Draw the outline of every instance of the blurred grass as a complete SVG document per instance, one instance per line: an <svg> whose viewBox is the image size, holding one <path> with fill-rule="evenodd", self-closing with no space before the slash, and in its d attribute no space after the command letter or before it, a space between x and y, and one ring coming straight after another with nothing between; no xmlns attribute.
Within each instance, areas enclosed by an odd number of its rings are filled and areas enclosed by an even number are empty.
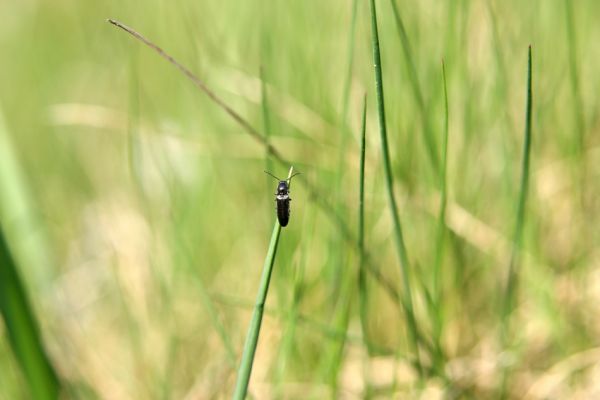
<svg viewBox="0 0 600 400"><path fill-rule="evenodd" d="M57 376L46 355L41 342L39 331L36 320L29 305L21 281L17 272L17 268L9 250L2 231L0 229L0 314L3 318L10 344L24 374L29 394L35 399L58 399L60 387Z"/></svg>
<svg viewBox="0 0 600 400"><path fill-rule="evenodd" d="M6 231L10 232L18 252L21 268L29 267L29 273L37 272L36 276L38 285L43 288L44 282L39 279L44 272L43 268L48 266L49 257L45 258L39 254L45 249L39 235L35 231L35 218L31 209L19 164L14 155L9 133L0 109L0 183L3 189L0 196L0 322L3 322L10 347L22 371L27 393L35 399L58 399L60 384L58 377L45 352L40 333L36 315L28 299L17 263L17 259L13 255L5 236ZM7 395L11 392L11 381L2 386L8 388ZM40 260L40 264L34 263Z"/></svg>
<svg viewBox="0 0 600 400"><path fill-rule="evenodd" d="M382 156L388 200L394 231L394 242L398 255L399 268L401 273L403 293L402 298L402 303L412 348L412 352L419 375L423 374L419 350L419 346L422 339L419 333L414 311L411 285L409 272L411 268L400 220L397 203L394 191L394 181L391 166L389 146L388 147L387 124L385 113L384 85L381 61L380 46L376 8L374 0L370 0L370 7L372 34L374 77L376 90L377 108L380 135L382 147Z"/></svg>
<svg viewBox="0 0 600 400"><path fill-rule="evenodd" d="M65 378L70 392L81 398L227 398L232 392L236 375L230 352L239 357L251 309L241 303L218 301L229 294L251 305L272 220L272 190L264 184L265 149L168 64L103 22L110 16L122 20L154 40L204 80L233 109L268 136L269 142L304 175L309 187L299 181L293 192L292 219L277 253L291 265L274 271L268 304L273 312L263 324L249 391L257 398L382 397L435 397L441 394L487 398L500 394L503 368L511 367L508 398L597 398L599 269L599 97L599 4L590 0L580 1L399 2L377 1L391 173L410 258L415 317L423 336L433 343L437 328L431 317L426 289L436 279L443 325L440 336L445 377L426 377L420 385L411 364L407 328L393 299L404 296L393 240L378 135L367 135L364 172L364 232L368 325L369 355L362 340L355 269L359 261L356 201L359 195L360 129L363 94L374 100L368 3L358 1L352 46L353 1L257 2L183 2L79 3L71 0L2 2L0 99L13 145L9 153L24 166L20 174L3 168L1 173L28 190L11 199L3 182L2 193L9 211L24 207L29 217L4 230L37 315L49 355ZM511 347L506 350L498 336L502 325L497 300L503 296L514 234L515 201L519 196L524 96L522 53L529 43L535 48L532 122L536 135L520 257L519 288L511 315ZM430 161L435 152L441 174L445 116L444 95L439 76L441 58L445 60L449 107L444 252L438 249L442 187ZM0 400L23 397L23 376L0 327ZM376 101L370 102L366 119L367 133L377 130ZM220 325L231 343L231 351L216 327ZM426 376L433 360L423 357ZM21 255L39 260L22 264ZM343 290L349 275L353 286Z"/></svg>

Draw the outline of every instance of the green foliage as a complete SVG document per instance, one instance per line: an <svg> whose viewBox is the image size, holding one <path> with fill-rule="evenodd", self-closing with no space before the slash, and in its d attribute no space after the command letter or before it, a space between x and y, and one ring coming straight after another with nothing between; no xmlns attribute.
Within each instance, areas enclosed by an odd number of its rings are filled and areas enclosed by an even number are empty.
<svg viewBox="0 0 600 400"><path fill-rule="evenodd" d="M223 398L234 393L240 358L246 353L249 398L419 397L516 398L593 397L597 339L599 216L598 94L600 58L594 46L600 37L597 1L454 1L448 2L379 0L275 2L241 1L53 2L2 2L0 100L8 129L0 147L0 221L12 260L42 333L43 344L61 377L62 390L78 398ZM304 174L295 177L290 225L283 230L260 329L243 352L255 300L273 219L273 182L265 183L264 168L278 175L292 165ZM26 397L28 375L15 351L7 321L0 326L0 399ZM104 21L115 17L154 42L180 63L177 69L143 44ZM533 47L531 92L536 96L528 110L524 53L529 43ZM379 55L373 59L373 27L377 27Z"/></svg>

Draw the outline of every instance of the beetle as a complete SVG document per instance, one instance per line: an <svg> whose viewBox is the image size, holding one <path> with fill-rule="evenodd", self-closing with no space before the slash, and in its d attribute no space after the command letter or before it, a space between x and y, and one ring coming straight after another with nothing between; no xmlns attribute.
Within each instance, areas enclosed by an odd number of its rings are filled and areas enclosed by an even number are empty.
<svg viewBox="0 0 600 400"><path fill-rule="evenodd" d="M279 178L267 171L263 171L279 181L277 187L275 195L276 208L278 221L282 227L287 226L289 221L290 215L290 205L291 199L289 195L290 192L289 189L288 181L292 179L296 175L300 174L300 172L295 173L289 177L286 181Z"/></svg>

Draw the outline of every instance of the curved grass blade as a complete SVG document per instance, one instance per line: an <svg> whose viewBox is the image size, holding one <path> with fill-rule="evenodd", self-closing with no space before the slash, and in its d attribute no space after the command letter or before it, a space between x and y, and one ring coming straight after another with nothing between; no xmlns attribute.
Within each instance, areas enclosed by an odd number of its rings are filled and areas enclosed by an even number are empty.
<svg viewBox="0 0 600 400"><path fill-rule="evenodd" d="M60 386L57 375L49 361L43 348L36 320L27 300L26 294L15 264L8 247L3 233L0 228L0 311L3 317L11 346L26 378L32 398L43 400L58 399Z"/></svg>
<svg viewBox="0 0 600 400"><path fill-rule="evenodd" d="M269 247L263 268L260 285L257 295L255 306L248 330L237 378L233 399L238 400L245 399L250 378L261 326L270 280L273 269L277 248L281 231L281 225L276 220L272 234ZM293 167L291 167L287 178L289 187L291 182L290 179L293 173Z"/></svg>
<svg viewBox="0 0 600 400"><path fill-rule="evenodd" d="M57 399L61 387L58 377L44 350L36 318L30 305L18 268L26 266L31 277L42 286L46 282L53 267L51 254L40 232L40 223L35 215L30 197L27 192L18 162L15 157L10 137L0 112L0 201L0 315L4 320L9 343L22 370L33 399ZM10 237L10 246L6 239Z"/></svg>
<svg viewBox="0 0 600 400"><path fill-rule="evenodd" d="M502 300L500 338L502 346L505 347L509 344L510 316L514 307L518 277L517 269L519 261L522 244L522 237L525 215L525 209L527 197L529 178L530 161L531 139L531 121L532 99L532 63L531 46L529 46L528 53L527 94L525 134L522 161L520 186L515 228L505 293ZM509 369L507 366L503 368L500 390L500 398L506 398L507 394L509 375Z"/></svg>
<svg viewBox="0 0 600 400"><path fill-rule="evenodd" d="M265 83L265 69L261 64L259 73L260 77L261 89L261 107L263 120L263 124L265 136L265 140L268 144L270 142L271 132L271 127L268 102L267 91ZM269 155L268 149L265 156L265 167L267 171L273 170L272 166L272 162ZM272 181L268 179L269 187Z"/></svg>
<svg viewBox="0 0 600 400"><path fill-rule="evenodd" d="M519 261L519 255L522 245L522 240L525 215L525 211L529 181L531 142L531 123L532 101L532 59L531 46L529 46L528 53L527 91L526 120L524 139L519 196L518 200L515 229L513 239L513 244L508 272L508 276L502 315L503 319L506 320L514 307L514 300L517 281L517 265Z"/></svg>
<svg viewBox="0 0 600 400"><path fill-rule="evenodd" d="M400 266L403 282L402 305L404 306L407 324L411 343L415 357L415 364L419 374L422 374L422 370L419 353L419 347L420 337L414 312L409 274L410 265L406 247L404 242L401 224L394 192L392 171L388 145L386 124L383 79L378 33L376 9L374 0L370 0L373 56L378 114L383 157L384 171L389 204L393 223L395 244L400 262Z"/></svg>
<svg viewBox="0 0 600 400"><path fill-rule="evenodd" d="M358 281L358 291L359 313L362 333L365 344L367 344L367 351L371 354L371 350L368 344L368 299L366 275L364 267L364 259L362 249L364 249L364 179L366 140L366 118L367 102L365 93L363 104L361 135L361 146L359 170L359 197L358 220L358 244L360 249L359 256Z"/></svg>
<svg viewBox="0 0 600 400"><path fill-rule="evenodd" d="M569 54L569 77L571 93L573 100L573 114L575 117L575 125L577 142L576 145L576 154L580 160L584 149L585 129L585 123L584 112L580 81L577 48L577 39L576 35L573 6L572 1L565 0L565 12L566 26L567 42Z"/></svg>
<svg viewBox="0 0 600 400"><path fill-rule="evenodd" d="M436 146L431 125L427 116L426 106L423 94L421 89L410 43L404 24L402 20L395 0L390 0L397 29L399 34L406 60L412 90L418 104L427 152L436 177L440 175L440 169L438 157L436 151Z"/></svg>
<svg viewBox="0 0 600 400"><path fill-rule="evenodd" d="M441 194L437 228L436 247L436 253L434 265L432 289L434 313L433 314L433 337L436 348L441 349L440 341L443 323L442 318L442 293L440 281L441 279L441 267L444 250L446 231L445 218L446 220L447 196L447 160L449 127L449 114L445 63L442 59L442 74L445 118L444 123L444 134L442 152L442 170L440 182L440 190Z"/></svg>

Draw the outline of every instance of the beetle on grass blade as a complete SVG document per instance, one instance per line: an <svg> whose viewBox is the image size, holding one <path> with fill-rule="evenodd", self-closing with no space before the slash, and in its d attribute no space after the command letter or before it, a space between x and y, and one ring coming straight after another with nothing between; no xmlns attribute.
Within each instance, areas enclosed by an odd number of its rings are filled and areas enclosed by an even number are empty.
<svg viewBox="0 0 600 400"><path fill-rule="evenodd" d="M283 227L287 226L290 216L290 205L291 199L289 195L290 192L289 189L288 181L292 179L296 175L300 174L300 172L295 173L285 180L279 178L267 171L263 171L279 181L275 195L277 217L280 224Z"/></svg>

